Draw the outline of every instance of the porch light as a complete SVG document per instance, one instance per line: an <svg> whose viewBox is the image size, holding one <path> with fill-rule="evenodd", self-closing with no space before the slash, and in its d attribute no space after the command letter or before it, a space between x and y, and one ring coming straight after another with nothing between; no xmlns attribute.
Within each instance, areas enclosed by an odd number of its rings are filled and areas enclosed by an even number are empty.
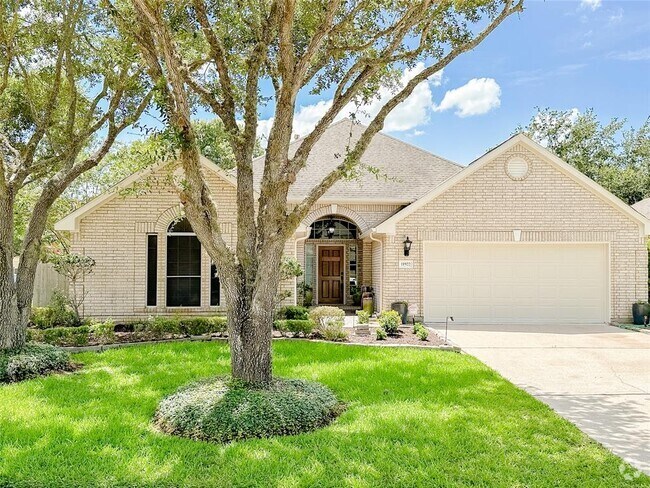
<svg viewBox="0 0 650 488"><path fill-rule="evenodd" d="M328 222L327 231L327 237L328 239L332 239L334 235L335 231L335 224L333 220L331 220Z"/></svg>
<svg viewBox="0 0 650 488"><path fill-rule="evenodd" d="M409 238L408 235L404 241L403 240L404 248L404 256L409 256L411 248L412 242Z"/></svg>

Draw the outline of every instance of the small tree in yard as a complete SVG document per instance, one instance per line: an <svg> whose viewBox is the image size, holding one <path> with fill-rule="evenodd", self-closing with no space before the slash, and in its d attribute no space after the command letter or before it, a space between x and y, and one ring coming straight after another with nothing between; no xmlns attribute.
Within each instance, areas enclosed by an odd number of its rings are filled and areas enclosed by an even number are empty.
<svg viewBox="0 0 650 488"><path fill-rule="evenodd" d="M85 276L92 273L95 265L95 260L88 256L73 253L65 252L63 253L55 253L50 256L48 260L52 265L56 272L65 277L68 281L70 290L68 298L70 304L75 314L77 321L81 320L80 310L87 295L85 290L79 290L80 283Z"/></svg>
<svg viewBox="0 0 650 488"><path fill-rule="evenodd" d="M124 35L137 43L158 93L157 100L167 125L177 137L178 161L184 171L184 180L179 188L181 202L198 238L219 268L229 310L229 335L233 378L266 386L272 379L271 343L274 303L281 276L281 261L285 243L311 208L334 183L359 171L360 159L375 134L382 129L387 116L419 86L459 56L475 47L509 16L523 10L523 0L434 1L430 0L278 0L210 1L116 0L107 2ZM199 103L222 121L237 165L237 240L233 249L227 245L220 227L221 217L202 171L191 115ZM354 104L362 108L386 85L393 86L393 93L344 154L340 155L340 165L311 190L301 203L290 206L286 200L289 189L327 127ZM313 94L332 93L332 99L324 115L304 138L295 154L290 149L297 96L306 89ZM258 198L253 189L253 158L260 105L273 103L273 121L267 140L263 173ZM423 69L402 85L397 81L404 69L420 63ZM270 95L261 92L266 83L273 89Z"/></svg>
<svg viewBox="0 0 650 488"><path fill-rule="evenodd" d="M49 213L54 203L78 177L100 163L122 131L136 121L148 105L151 97L149 79L145 77L137 63L138 53L116 35L108 18L93 0L38 0L30 2L7 0L0 7L0 349L18 349L24 345L31 306L35 273L41 250L41 244ZM14 240L14 214L20 214L21 243L18 249ZM17 254L20 258L14 281L13 257ZM29 192L28 204L20 196Z"/></svg>

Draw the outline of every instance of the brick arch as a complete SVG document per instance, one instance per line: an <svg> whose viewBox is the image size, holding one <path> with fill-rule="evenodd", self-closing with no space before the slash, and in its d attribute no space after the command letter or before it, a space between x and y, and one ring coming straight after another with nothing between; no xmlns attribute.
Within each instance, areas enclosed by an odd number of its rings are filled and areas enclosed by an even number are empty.
<svg viewBox="0 0 650 488"><path fill-rule="evenodd" d="M309 228L314 221L330 215L344 217L355 223L359 228L360 233L362 234L369 230L370 227L363 217L353 210L347 207L339 205L327 205L314 210L303 219L302 224Z"/></svg>
<svg viewBox="0 0 650 488"><path fill-rule="evenodd" d="M184 213L181 205L176 205L169 208L159 215L154 228L156 233L166 233L169 226L172 222L180 217L184 217Z"/></svg>

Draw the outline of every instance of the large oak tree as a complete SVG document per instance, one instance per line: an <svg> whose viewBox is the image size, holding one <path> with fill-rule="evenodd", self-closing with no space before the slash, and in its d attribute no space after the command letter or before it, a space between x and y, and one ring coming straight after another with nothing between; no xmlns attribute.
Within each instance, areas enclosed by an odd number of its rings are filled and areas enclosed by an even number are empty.
<svg viewBox="0 0 650 488"><path fill-rule="evenodd" d="M157 91L156 98L168 126L177 137L179 163L185 172L179 194L186 214L201 242L219 268L229 310L229 335L233 377L249 382L265 384L272 380L271 345L274 302L280 278L280 264L285 244L309 210L335 182L353 173L373 136L382 129L387 116L421 84L462 54L477 46L508 17L523 10L523 0L179 0L114 0L109 6L123 33L137 43ZM221 217L202 172L191 115L200 103L223 122L237 167L237 241L233 249L226 244L220 228ZM287 193L324 131L349 104L365 105L386 85L393 85L394 92L347 151L338 167L317 184L300 204L288 206ZM330 106L293 155L289 152L297 97L302 91L332 95ZM273 106L273 123L268 136L259 199L254 194L252 165L260 105ZM421 62L425 68L403 85L395 84L400 72ZM265 97L264 85L272 86L272 95Z"/></svg>
<svg viewBox="0 0 650 488"><path fill-rule="evenodd" d="M120 38L106 13L93 0L35 0L30 2L6 0L0 8L0 349L13 349L23 346L30 313L35 273L50 209L58 197L81 175L101 162L121 132L136 121L148 105L151 97L150 80L136 61L139 53ZM21 214L20 224L23 236L19 244L14 241L14 215ZM13 257L20 255L19 266L14 270Z"/></svg>

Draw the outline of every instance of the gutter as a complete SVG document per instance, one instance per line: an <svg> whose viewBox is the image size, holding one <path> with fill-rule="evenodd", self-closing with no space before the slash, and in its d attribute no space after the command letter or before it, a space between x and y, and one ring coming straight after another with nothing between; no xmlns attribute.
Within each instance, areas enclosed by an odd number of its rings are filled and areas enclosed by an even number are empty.
<svg viewBox="0 0 650 488"><path fill-rule="evenodd" d="M311 231L311 227L307 227L307 229L304 236L296 239L294 242L294 255L297 260L297 247L299 242L304 241L310 236ZM297 277L294 277L293 282L294 280L294 305L297 305ZM304 264L303 262L303 266L304 268Z"/></svg>
<svg viewBox="0 0 650 488"><path fill-rule="evenodd" d="M380 246L380 254L381 258L379 264L379 277L380 287L378 300L378 309L382 309L383 297L383 263L384 255L383 242L377 238L373 237L373 234L376 233L376 228L371 228L368 236L372 242L377 242Z"/></svg>

